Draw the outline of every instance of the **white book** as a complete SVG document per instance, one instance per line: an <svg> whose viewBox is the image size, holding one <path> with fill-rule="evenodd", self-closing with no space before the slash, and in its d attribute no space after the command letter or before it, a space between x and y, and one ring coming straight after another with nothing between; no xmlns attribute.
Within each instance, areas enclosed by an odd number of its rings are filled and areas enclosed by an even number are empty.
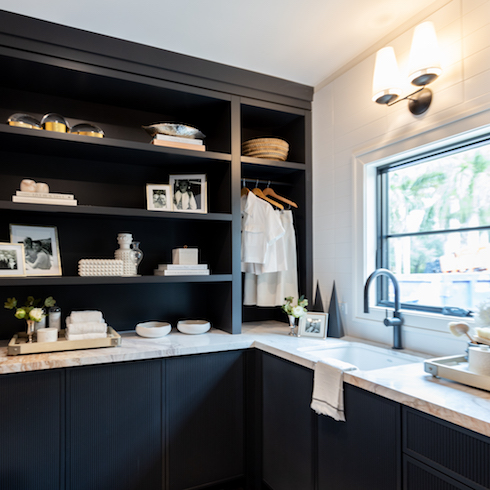
<svg viewBox="0 0 490 490"><path fill-rule="evenodd" d="M180 276L201 275L210 275L209 269L199 269L177 270L157 270L153 271L155 275L160 276Z"/></svg>
<svg viewBox="0 0 490 490"><path fill-rule="evenodd" d="M203 140L199 139L188 138L175 136L160 134L155 134L154 139L166 141L178 142L182 143L186 143L198 145L203 145Z"/></svg>
<svg viewBox="0 0 490 490"><path fill-rule="evenodd" d="M204 270L208 269L208 264L197 264L193 265L187 264L159 264L158 266L158 270L162 271L163 270L186 270L191 269Z"/></svg>
<svg viewBox="0 0 490 490"><path fill-rule="evenodd" d="M30 203L43 204L56 205L73 206L77 206L77 200L71 199L56 199L44 198L32 197L16 196L12 196L12 201L18 203Z"/></svg>
<svg viewBox="0 0 490 490"><path fill-rule="evenodd" d="M30 192L17 190L16 193L17 196L30 197L44 198L57 199L74 199L74 195L72 194L51 193L37 192Z"/></svg>

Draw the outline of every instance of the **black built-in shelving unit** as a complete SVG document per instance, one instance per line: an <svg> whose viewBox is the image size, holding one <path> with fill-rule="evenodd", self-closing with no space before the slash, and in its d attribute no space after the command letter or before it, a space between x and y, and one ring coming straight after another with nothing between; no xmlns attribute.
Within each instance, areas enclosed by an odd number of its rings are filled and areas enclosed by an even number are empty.
<svg viewBox="0 0 490 490"><path fill-rule="evenodd" d="M240 333L242 320L281 319L280 308L242 307L240 260L240 191L242 179L274 182L274 189L300 204L294 215L298 241L299 291L311 298L312 266L311 222L311 88L275 78L1 11L0 56L3 76L0 85L0 241L9 241L9 223L50 225L58 228L63 275L59 277L0 278L0 298L54 295L65 314L74 309L101 309L112 326L119 330L132 330L137 322L152 319L208 318L214 326L231 333ZM208 214L146 211L146 183L167 183L171 174L207 174ZM77 265L80 258L113 258L119 232L131 232L145 254L139 270L141 277L77 277ZM141 127L159 121L182 122L199 128L206 136L206 152L150 146L151 138ZM103 139L7 126L7 118L18 111L39 117L53 111L66 117L71 125L87 121L98 125L106 132ZM157 277L152 274L158 263L171 262L171 249L186 245L200 248L200 261L210 264L211 276L183 277ZM74 193L78 207L12 203L11 198L24 177L48 183L52 192ZM241 156L241 142L261 135L286 138L291 147L287 163ZM8 310L0 310L0 338L7 338L24 327Z"/></svg>

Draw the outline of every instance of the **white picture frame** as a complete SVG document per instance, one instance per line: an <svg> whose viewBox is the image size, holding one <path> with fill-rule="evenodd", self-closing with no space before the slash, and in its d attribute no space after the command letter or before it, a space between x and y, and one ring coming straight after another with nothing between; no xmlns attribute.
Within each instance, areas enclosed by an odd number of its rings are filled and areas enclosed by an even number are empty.
<svg viewBox="0 0 490 490"><path fill-rule="evenodd" d="M177 175L170 175L169 180L172 192L173 200L172 210L179 212L207 213L207 186L205 174L181 174ZM186 188L183 187L183 183L187 184Z"/></svg>
<svg viewBox="0 0 490 490"><path fill-rule="evenodd" d="M23 243L14 243L2 242L0 245L0 277L23 277L26 275L24 247Z"/></svg>
<svg viewBox="0 0 490 490"><path fill-rule="evenodd" d="M155 211L171 211L173 206L172 204L173 200L172 187L168 184L147 184L146 188L147 200L147 209Z"/></svg>
<svg viewBox="0 0 490 490"><path fill-rule="evenodd" d="M328 313L308 312L300 318L299 322L298 335L302 337L313 337L322 339L326 337L327 327Z"/></svg>
<svg viewBox="0 0 490 490"><path fill-rule="evenodd" d="M57 228L53 226L10 224L10 238L12 243L23 244L25 261L25 276L61 276L62 273Z"/></svg>

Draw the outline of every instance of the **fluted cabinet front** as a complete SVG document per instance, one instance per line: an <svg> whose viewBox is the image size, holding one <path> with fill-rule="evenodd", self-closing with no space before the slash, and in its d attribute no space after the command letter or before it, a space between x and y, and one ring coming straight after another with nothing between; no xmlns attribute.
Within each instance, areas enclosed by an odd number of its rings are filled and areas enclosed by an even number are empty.
<svg viewBox="0 0 490 490"><path fill-rule="evenodd" d="M66 454L67 476L67 490L106 490L110 489L125 490L161 490L163 486L163 427L162 412L163 408L162 379L163 361L155 360L77 368L67 372L67 449Z"/></svg>

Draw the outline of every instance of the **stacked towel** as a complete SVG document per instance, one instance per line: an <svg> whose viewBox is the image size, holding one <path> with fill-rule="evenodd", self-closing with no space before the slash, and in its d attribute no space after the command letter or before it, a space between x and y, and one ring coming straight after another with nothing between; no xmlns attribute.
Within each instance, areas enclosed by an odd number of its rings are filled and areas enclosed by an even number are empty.
<svg viewBox="0 0 490 490"><path fill-rule="evenodd" d="M343 372L357 369L354 365L338 360L331 358L327 363L320 361L316 363L314 373L314 384L311 407L316 413L329 416L338 421L345 421L344 408L343 383Z"/></svg>
<svg viewBox="0 0 490 490"><path fill-rule="evenodd" d="M66 336L67 340L75 340L92 339L105 338L107 335L107 325L100 311L94 311L89 310L85 311L74 311L66 319Z"/></svg>

